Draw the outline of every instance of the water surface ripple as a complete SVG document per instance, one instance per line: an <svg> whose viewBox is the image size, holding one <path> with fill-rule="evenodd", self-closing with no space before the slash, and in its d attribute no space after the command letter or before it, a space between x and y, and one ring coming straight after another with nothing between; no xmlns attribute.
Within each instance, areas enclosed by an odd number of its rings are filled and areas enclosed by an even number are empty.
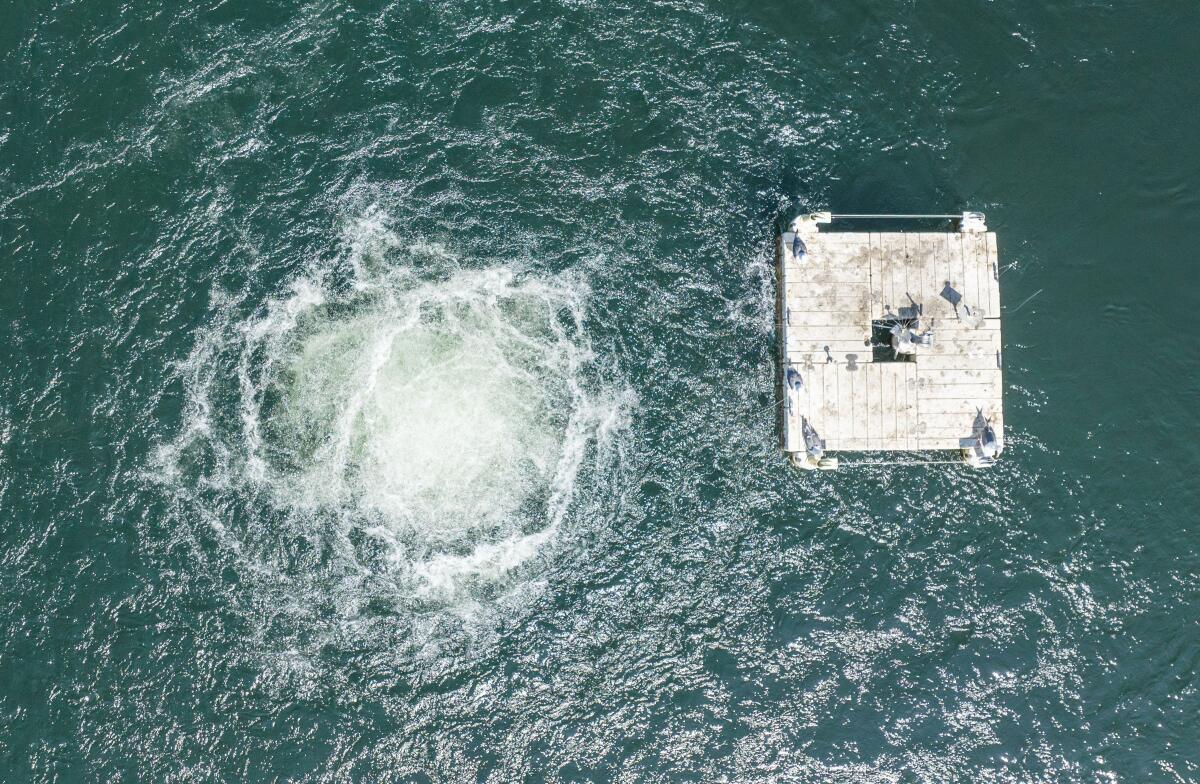
<svg viewBox="0 0 1200 784"><path fill-rule="evenodd" d="M857 782L1198 781L1200 602L1196 412L1200 358L1186 325L1200 306L1195 270L1200 85L1192 73L1200 22L1195 4L1172 0L1149 14L1132 4L1075 0L1056 4L647 2L205 3L173 7L150 1L12 7L1 13L0 162L0 779L7 781L622 781ZM1026 304L1005 314L1007 455L993 471L872 467L813 476L789 470L775 448L772 235L780 216L825 205L854 212L983 209L1000 237L1005 302Z"/></svg>

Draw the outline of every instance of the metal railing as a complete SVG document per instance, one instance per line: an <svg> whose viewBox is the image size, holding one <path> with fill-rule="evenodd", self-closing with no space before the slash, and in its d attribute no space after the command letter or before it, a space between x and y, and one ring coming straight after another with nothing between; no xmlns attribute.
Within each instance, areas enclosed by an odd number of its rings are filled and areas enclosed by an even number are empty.
<svg viewBox="0 0 1200 784"><path fill-rule="evenodd" d="M831 214L831 219L963 219L963 213L956 214Z"/></svg>

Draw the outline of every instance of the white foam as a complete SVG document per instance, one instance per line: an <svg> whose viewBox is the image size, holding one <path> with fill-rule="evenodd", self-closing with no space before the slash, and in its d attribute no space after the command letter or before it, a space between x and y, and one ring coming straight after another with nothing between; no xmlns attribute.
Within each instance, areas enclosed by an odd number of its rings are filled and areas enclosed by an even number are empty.
<svg viewBox="0 0 1200 784"><path fill-rule="evenodd" d="M334 267L314 271L247 320L230 315L204 336L184 369L189 403L187 423L178 439L159 452L163 476L174 482L255 493L298 524L334 525L342 539L358 529L385 550L384 565L395 585L421 599L453 600L465 586L502 580L547 545L571 508L579 474L620 427L627 398L597 385L596 362L583 330L587 289L578 279L521 275L509 268L464 269L442 245L404 242L388 228L385 216L372 210L347 226L345 262L352 280L332 283ZM211 464L191 473L180 468L181 456L198 448L211 456ZM236 398L236 416L214 401Z"/></svg>

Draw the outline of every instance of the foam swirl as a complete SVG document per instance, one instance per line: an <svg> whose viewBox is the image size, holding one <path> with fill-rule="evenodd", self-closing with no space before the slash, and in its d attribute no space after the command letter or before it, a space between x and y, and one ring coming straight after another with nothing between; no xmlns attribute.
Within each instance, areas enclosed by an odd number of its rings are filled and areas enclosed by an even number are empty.
<svg viewBox="0 0 1200 784"><path fill-rule="evenodd" d="M331 526L336 538L351 542L360 533L372 543L350 545L351 557L423 598L450 599L467 586L502 578L538 551L559 527L572 504L579 472L618 425L623 411L622 399L595 384L595 358L584 330L587 287L577 279L526 276L506 267L465 269L441 246L404 242L370 215L348 229L348 276L323 269L299 280L250 319L226 318L206 335L185 366L189 423L178 439L163 449L159 460L175 482L258 494L292 523ZM230 408L212 402L223 396L237 396L236 416L213 422L214 413Z"/></svg>

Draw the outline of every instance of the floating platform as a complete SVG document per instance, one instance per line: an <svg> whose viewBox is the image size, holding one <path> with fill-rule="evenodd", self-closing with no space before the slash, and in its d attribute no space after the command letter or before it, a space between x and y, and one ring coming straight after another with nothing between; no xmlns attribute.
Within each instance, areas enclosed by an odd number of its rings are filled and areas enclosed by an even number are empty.
<svg viewBox="0 0 1200 784"><path fill-rule="evenodd" d="M777 241L779 332L781 349L782 447L796 465L803 468L834 468L839 452L903 452L953 450L956 458L978 468L992 464L1003 448L1001 307L996 239L979 212L952 216L845 216L819 213L797 217ZM833 224L842 219L952 218L959 222L959 232L890 232L838 231Z"/></svg>

